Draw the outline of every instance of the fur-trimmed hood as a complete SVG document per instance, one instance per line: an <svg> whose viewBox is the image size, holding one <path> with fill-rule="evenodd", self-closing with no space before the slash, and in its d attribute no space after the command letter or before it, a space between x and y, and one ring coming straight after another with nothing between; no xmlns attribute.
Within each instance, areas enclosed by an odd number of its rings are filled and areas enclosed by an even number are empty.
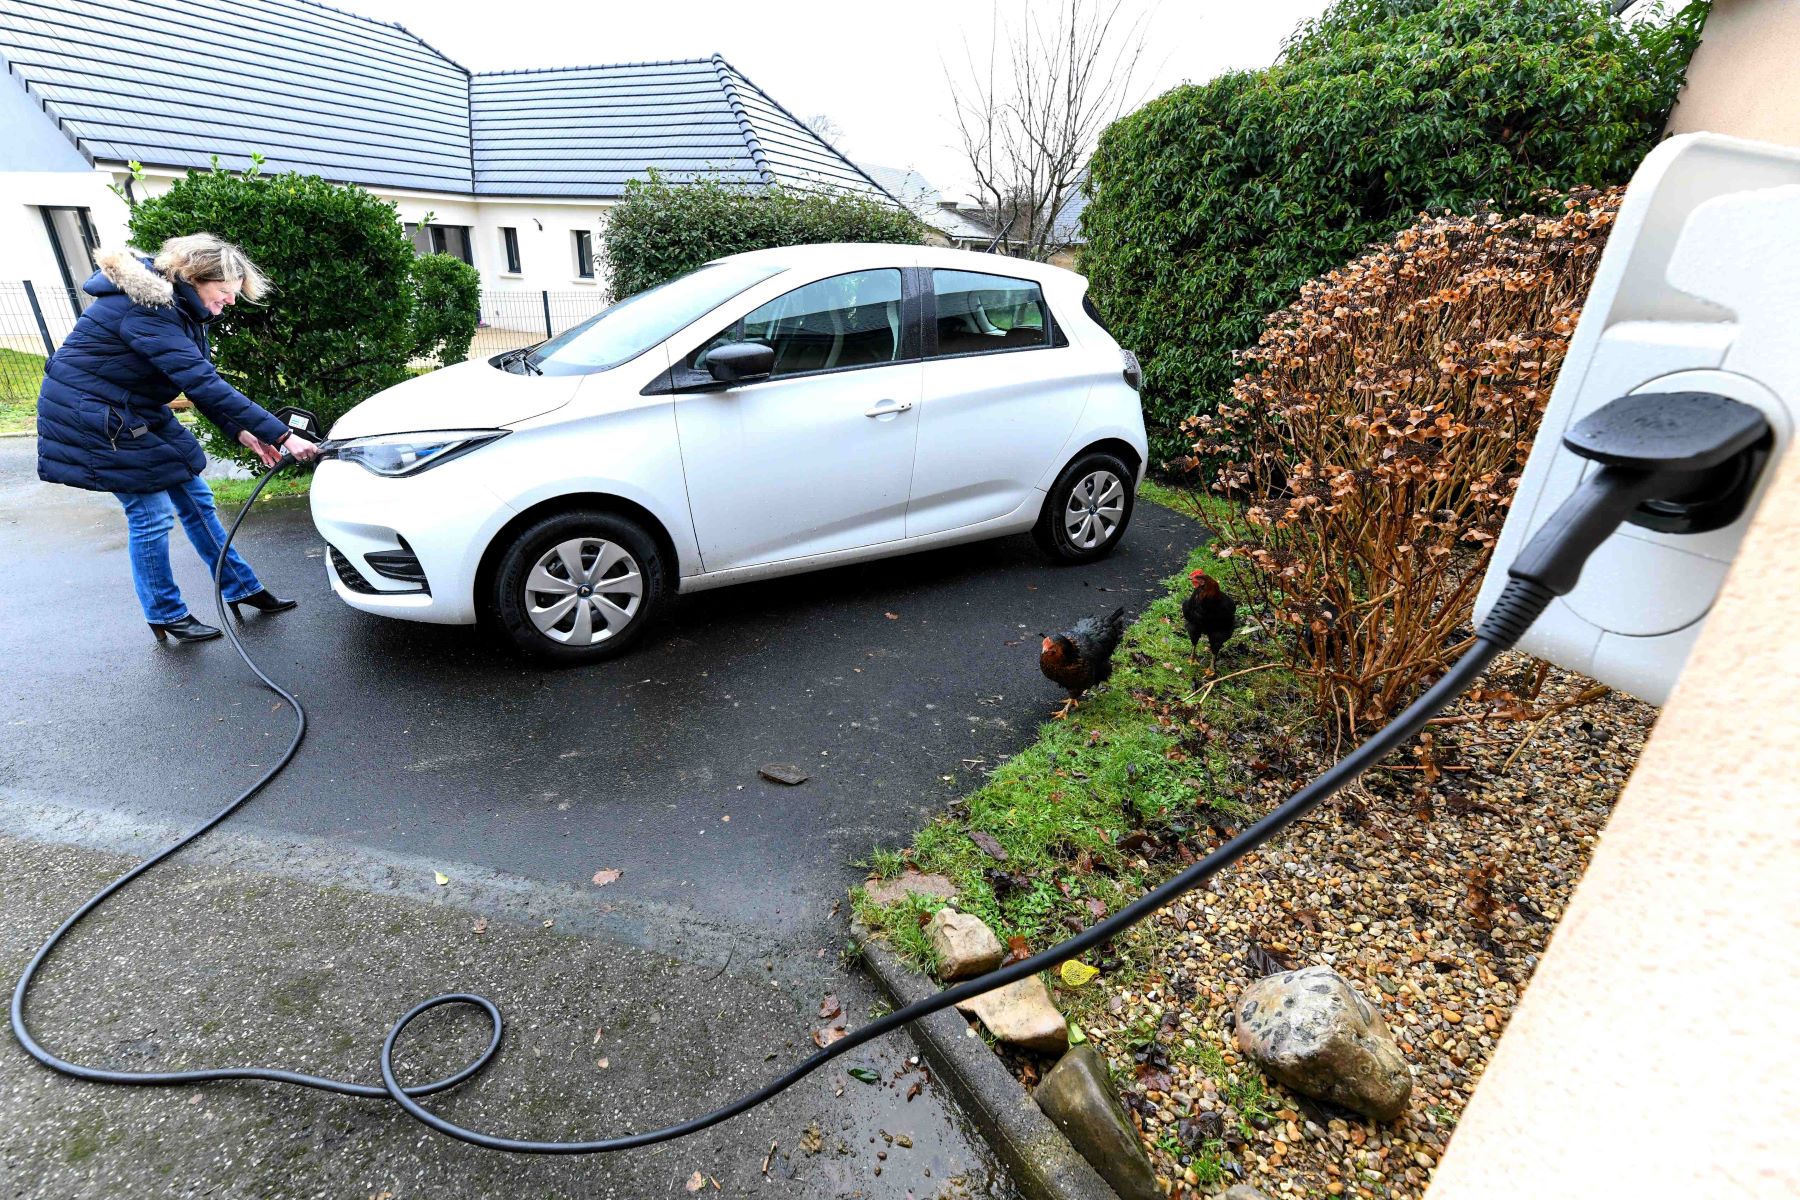
<svg viewBox="0 0 1800 1200"><path fill-rule="evenodd" d="M150 261L129 250L97 251L94 260L102 277L133 302L149 307L167 307L175 302L174 284L155 270ZM96 290L97 277L89 281L83 289L94 295L104 294L102 290Z"/></svg>
<svg viewBox="0 0 1800 1200"><path fill-rule="evenodd" d="M37 408L39 478L90 490L136 494L161 492L186 483L205 469L207 456L166 406L178 395L184 395L230 439L246 431L264 440L279 440L288 432L285 426L218 375L211 361L207 312L192 284L163 276L141 254L116 250L95 255L99 268L84 286L93 299L46 363Z"/></svg>

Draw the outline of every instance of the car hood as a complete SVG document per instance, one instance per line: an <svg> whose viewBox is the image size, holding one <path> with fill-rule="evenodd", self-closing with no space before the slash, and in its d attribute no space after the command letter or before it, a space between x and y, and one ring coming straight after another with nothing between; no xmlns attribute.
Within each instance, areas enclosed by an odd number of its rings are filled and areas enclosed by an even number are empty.
<svg viewBox="0 0 1800 1200"><path fill-rule="evenodd" d="M376 435L431 430L505 427L562 407L572 399L585 377L580 375L518 375L490 366L486 360L473 360L434 370L382 391L355 406L332 425L328 436L333 440Z"/></svg>

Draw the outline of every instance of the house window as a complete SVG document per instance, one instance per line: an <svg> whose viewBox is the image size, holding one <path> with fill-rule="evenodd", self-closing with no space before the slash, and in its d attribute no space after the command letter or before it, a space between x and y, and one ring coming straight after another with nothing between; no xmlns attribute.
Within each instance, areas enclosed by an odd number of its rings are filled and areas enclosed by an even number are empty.
<svg viewBox="0 0 1800 1200"><path fill-rule="evenodd" d="M72 306L77 313L95 299L78 289L98 269L92 253L100 246L87 208L47 207L41 209L46 231L57 260L61 276Z"/></svg>
<svg viewBox="0 0 1800 1200"><path fill-rule="evenodd" d="M593 279L595 274L594 268L592 234L587 230L573 230L573 236L576 276L582 279Z"/></svg>
<svg viewBox="0 0 1800 1200"><path fill-rule="evenodd" d="M522 274L521 260L516 227L501 227L500 232L502 237L506 272L510 274Z"/></svg>
<svg viewBox="0 0 1800 1200"><path fill-rule="evenodd" d="M463 226L430 224L422 226L414 223L404 223L404 229L418 254L446 254L472 265L472 252L469 227Z"/></svg>

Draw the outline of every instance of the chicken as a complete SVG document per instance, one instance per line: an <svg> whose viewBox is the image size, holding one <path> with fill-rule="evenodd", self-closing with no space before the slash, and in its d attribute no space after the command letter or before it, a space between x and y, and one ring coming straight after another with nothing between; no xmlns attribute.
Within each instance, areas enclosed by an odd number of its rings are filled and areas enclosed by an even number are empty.
<svg viewBox="0 0 1800 1200"><path fill-rule="evenodd" d="M1208 640L1215 671L1218 655L1237 627L1237 600L1222 591L1217 581L1200 568L1189 574L1195 589L1184 599L1181 610L1190 645L1197 657L1197 641L1203 636Z"/></svg>
<svg viewBox="0 0 1800 1200"><path fill-rule="evenodd" d="M1109 678L1112 672L1112 657L1124 634L1124 610L1121 606L1106 618L1084 617L1068 631L1044 638L1041 645L1040 667L1044 675L1067 690L1071 697L1053 717L1061 719L1079 703L1080 696L1089 689Z"/></svg>

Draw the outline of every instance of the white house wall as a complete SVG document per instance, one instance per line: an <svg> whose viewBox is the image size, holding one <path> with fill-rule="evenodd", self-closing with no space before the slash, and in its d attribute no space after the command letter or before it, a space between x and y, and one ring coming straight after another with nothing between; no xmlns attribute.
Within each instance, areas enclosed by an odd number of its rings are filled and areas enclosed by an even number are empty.
<svg viewBox="0 0 1800 1200"><path fill-rule="evenodd" d="M604 267L591 279L580 279L575 268L574 230L587 230L596 249L603 249L605 214L613 206L609 201L557 202L482 200L460 195L371 190L372 194L395 204L401 222L418 224L428 213L436 224L470 226L471 251L484 291L534 293L547 291L568 297L589 296L596 305L605 301ZM0 171L0 281L31 280L42 293L62 287L62 278L39 211L42 206L86 208L103 249L127 245L129 208L108 187L127 178L123 167L104 165L79 171ZM138 198L161 195L180 177L172 172L148 171L133 187ZM517 230L522 270L507 273L501 230L507 226Z"/></svg>
<svg viewBox="0 0 1800 1200"><path fill-rule="evenodd" d="M612 206L611 202L555 203L423 196L375 191L397 203L403 222L416 223L429 211L437 224L470 226L472 254L484 289L532 291L604 293L604 280L600 271L590 280L576 275L574 231L587 230L596 250L602 249L606 213ZM501 229L509 227L517 230L521 272L507 273Z"/></svg>
<svg viewBox="0 0 1800 1200"><path fill-rule="evenodd" d="M122 246L127 241L125 219L128 213L124 202L107 190L113 176L86 168L81 172L0 171L0 282L31 281L48 313L53 303L58 313L68 304L60 292L65 283L45 227L42 207L88 208L91 222L102 247ZM88 275L84 264L70 264L77 288Z"/></svg>

